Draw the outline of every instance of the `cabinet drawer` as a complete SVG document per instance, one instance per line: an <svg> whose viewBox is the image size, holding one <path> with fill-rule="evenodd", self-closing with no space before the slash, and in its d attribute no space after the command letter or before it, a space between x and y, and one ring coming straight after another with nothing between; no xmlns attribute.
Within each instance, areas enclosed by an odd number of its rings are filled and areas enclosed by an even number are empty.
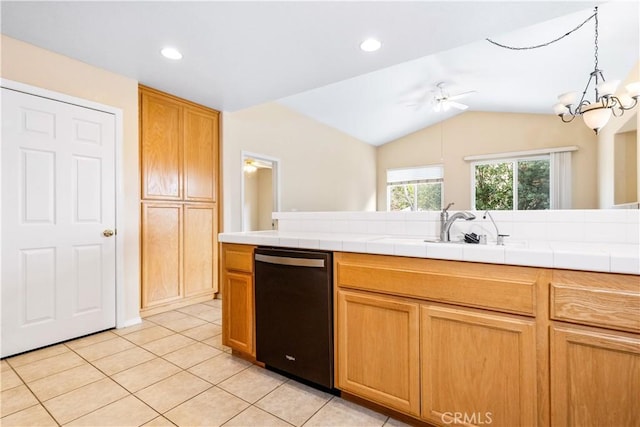
<svg viewBox="0 0 640 427"><path fill-rule="evenodd" d="M551 319L562 320L577 323L635 332L640 332L640 277L631 275L565 271L554 271L550 289L551 301Z"/></svg>
<svg viewBox="0 0 640 427"><path fill-rule="evenodd" d="M445 302L532 316L535 311L535 285L542 276L542 270L534 268L484 264L391 256L342 253L334 255L336 284L341 287L366 290L435 301Z"/></svg>
<svg viewBox="0 0 640 427"><path fill-rule="evenodd" d="M253 254L254 246L230 244L223 244L222 249L223 265L224 269L251 273L253 272Z"/></svg>

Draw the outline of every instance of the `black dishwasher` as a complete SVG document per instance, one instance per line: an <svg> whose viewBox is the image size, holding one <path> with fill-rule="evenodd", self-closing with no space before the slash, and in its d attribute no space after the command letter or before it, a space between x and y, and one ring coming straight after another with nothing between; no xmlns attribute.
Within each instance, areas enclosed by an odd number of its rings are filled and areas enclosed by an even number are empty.
<svg viewBox="0 0 640 427"><path fill-rule="evenodd" d="M332 254L328 252L260 247L255 250L256 358L267 366L329 389L333 388L333 353Z"/></svg>

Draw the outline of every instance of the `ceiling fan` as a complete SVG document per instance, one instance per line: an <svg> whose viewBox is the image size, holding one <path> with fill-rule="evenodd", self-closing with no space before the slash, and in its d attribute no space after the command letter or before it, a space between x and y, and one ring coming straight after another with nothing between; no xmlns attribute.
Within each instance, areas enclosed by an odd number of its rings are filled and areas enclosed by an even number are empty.
<svg viewBox="0 0 640 427"><path fill-rule="evenodd" d="M445 88L445 82L441 82L436 85L437 89L432 92L434 92L433 101L433 110L436 112L447 111L451 108L462 110L466 110L468 106L456 101L476 92L475 90L463 92L451 95Z"/></svg>

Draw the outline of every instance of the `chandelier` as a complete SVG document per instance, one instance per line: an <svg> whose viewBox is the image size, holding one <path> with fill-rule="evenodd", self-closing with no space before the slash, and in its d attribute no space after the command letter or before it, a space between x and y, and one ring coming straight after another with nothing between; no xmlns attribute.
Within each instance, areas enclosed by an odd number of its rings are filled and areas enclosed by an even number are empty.
<svg viewBox="0 0 640 427"><path fill-rule="evenodd" d="M553 106L554 112L566 123L573 121L578 116L582 116L585 124L597 134L608 122L611 116L619 117L627 110L634 108L638 103L640 95L640 82L634 82L625 86L627 92L617 97L615 93L620 80L605 81L602 71L598 67L598 7L595 7L595 41L594 46L595 66L589 77L587 84L577 105L578 92L569 92L558 96L559 102ZM592 82L594 82L595 94L595 101L588 101L587 92Z"/></svg>

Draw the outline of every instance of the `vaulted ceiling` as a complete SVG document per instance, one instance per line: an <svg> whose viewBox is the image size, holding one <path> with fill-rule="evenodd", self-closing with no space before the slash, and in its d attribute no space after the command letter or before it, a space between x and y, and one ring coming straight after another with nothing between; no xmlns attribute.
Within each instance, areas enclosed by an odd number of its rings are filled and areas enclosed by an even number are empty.
<svg viewBox="0 0 640 427"><path fill-rule="evenodd" d="M509 45L530 45L542 43L566 33L591 15L594 2L540 1L518 2L469 2L433 1L411 2L306 2L221 2L201 1L148 2L1 1L1 33L137 80L142 83L223 111L235 111L274 100L376 146L456 114L458 110L435 113L428 102L409 106L408 98L424 95L442 80L451 93L473 90L477 92L464 99L470 110L548 113L558 93L574 90L582 91L593 65L593 21L556 44L537 50L515 51L498 48L483 40L488 37ZM607 78L624 79L638 59L638 2L600 2L600 64ZM382 41L382 49L374 53L361 52L359 42L372 35ZM178 48L185 57L176 62L160 57L159 50L168 44Z"/></svg>

